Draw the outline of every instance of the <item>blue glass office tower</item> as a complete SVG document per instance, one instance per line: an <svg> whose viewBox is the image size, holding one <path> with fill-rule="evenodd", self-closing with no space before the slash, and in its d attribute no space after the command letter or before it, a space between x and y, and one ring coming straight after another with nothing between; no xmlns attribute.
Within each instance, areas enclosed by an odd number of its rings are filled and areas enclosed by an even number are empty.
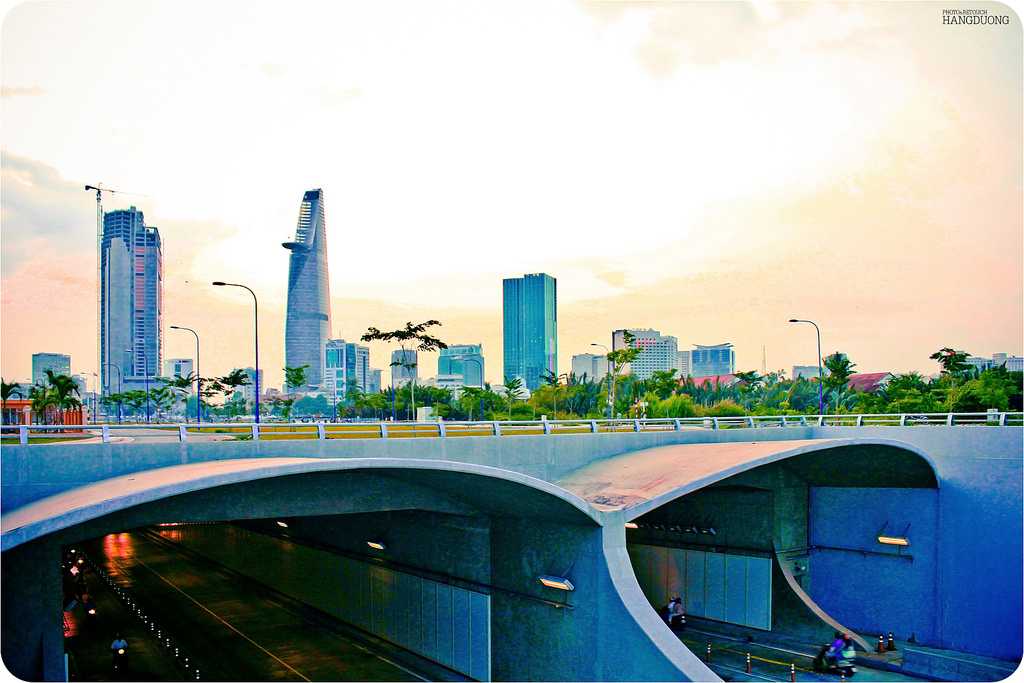
<svg viewBox="0 0 1024 683"><path fill-rule="evenodd" d="M557 294L556 279L546 274L526 274L521 278L508 278L503 280L503 316L504 362L503 373L505 378L520 377L528 389L533 390L541 385L541 375L548 371L557 374Z"/></svg>
<svg viewBox="0 0 1024 683"><path fill-rule="evenodd" d="M735 373L735 356L731 342L708 346L696 345L691 352L691 375L697 377L730 374Z"/></svg>
<svg viewBox="0 0 1024 683"><path fill-rule="evenodd" d="M285 338L285 365L289 367L308 365L306 372L307 385L318 388L323 382L324 351L330 328L330 298L327 254L325 209L322 189L306 191L302 200L294 241L281 244L290 251Z"/></svg>
<svg viewBox="0 0 1024 683"><path fill-rule="evenodd" d="M115 210L104 214L100 250L101 263L100 324L101 385L103 394L132 389L141 389L160 372L162 364L162 245L158 228L145 226L144 214L133 206L126 210Z"/></svg>
<svg viewBox="0 0 1024 683"><path fill-rule="evenodd" d="M484 359L482 355L482 344L470 344L468 345L453 345L439 351L437 375L457 375L462 376L463 386L472 387L484 387Z"/></svg>

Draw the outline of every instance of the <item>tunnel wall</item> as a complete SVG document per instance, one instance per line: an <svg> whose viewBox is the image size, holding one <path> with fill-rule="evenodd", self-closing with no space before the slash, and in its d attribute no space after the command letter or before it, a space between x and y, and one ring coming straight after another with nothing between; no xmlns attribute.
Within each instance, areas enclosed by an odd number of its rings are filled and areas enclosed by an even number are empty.
<svg viewBox="0 0 1024 683"><path fill-rule="evenodd" d="M490 583L490 519L484 515L454 515L421 510L397 510L393 511L289 518L287 532L292 537L363 556L368 552L367 540L381 540L387 544L387 557L394 562L414 566L421 569L485 584ZM254 520L240 525L274 534L282 532L274 520Z"/></svg>
<svg viewBox="0 0 1024 683"><path fill-rule="evenodd" d="M490 633L489 596L480 592L432 580L413 574L374 564L370 558L364 561L270 536L232 525L186 525L162 530L161 535L282 593L457 671L481 680L489 679Z"/></svg>
<svg viewBox="0 0 1024 683"><path fill-rule="evenodd" d="M811 544L815 547L810 556L812 598L834 618L868 638L894 630L902 639L914 634L921 644L941 645L942 639L938 628L937 607L938 491L933 489L896 489L812 487L810 499ZM913 545L900 551L878 544L876 536L887 523L885 534L901 536L909 523L908 537ZM848 598L851 594L859 597L855 601Z"/></svg>
<svg viewBox="0 0 1024 683"><path fill-rule="evenodd" d="M937 581L935 618L940 647L1015 661L1021 660L1024 625L1024 552L1024 508L1021 503L1024 492L1024 430L1017 428L962 427L945 428L879 428L893 437L913 444L929 455L935 465L939 482L937 510ZM856 437L864 432L855 428L815 428L815 436ZM856 604L841 609L857 610Z"/></svg>
<svg viewBox="0 0 1024 683"><path fill-rule="evenodd" d="M62 610L61 551L59 545L51 541L40 540L4 553L0 567L4 596L0 603L0 651L5 666L10 673L23 680L65 681Z"/></svg>

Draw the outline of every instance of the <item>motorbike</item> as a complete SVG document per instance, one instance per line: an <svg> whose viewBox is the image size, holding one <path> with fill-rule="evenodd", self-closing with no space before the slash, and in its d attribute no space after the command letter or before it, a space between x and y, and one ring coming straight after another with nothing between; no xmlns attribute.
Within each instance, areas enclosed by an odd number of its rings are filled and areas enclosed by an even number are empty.
<svg viewBox="0 0 1024 683"><path fill-rule="evenodd" d="M823 673L829 673L837 675L842 674L847 678L851 678L857 671L854 663L856 654L852 646L843 648L839 655L839 659L830 659L827 654L831 647L831 644L826 644L821 647L813 662L813 667L816 672Z"/></svg>
<svg viewBox="0 0 1024 683"><path fill-rule="evenodd" d="M124 671L126 658L127 657L125 648L119 648L113 651L113 662L112 666L114 674L117 675Z"/></svg>

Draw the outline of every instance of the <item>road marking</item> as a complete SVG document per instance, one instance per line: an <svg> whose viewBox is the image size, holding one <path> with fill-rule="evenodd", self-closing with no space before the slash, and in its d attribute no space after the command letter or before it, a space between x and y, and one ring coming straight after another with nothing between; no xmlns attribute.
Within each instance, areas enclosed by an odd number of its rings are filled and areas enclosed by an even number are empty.
<svg viewBox="0 0 1024 683"><path fill-rule="evenodd" d="M197 605L267 654L295 673L307 682L311 680L257 643L212 611L197 601L187 593L172 583L155 570L150 567L135 554L133 558L137 563L144 567L173 588L184 595ZM423 681L428 681L429 679L382 655L371 650L362 644L350 638L345 637L335 631L331 631L338 637L362 651L407 673L417 679ZM156 533L158 539L165 544L171 542ZM140 536L140 540L148 540L151 546L155 545L151 539ZM283 609L290 611L287 607L277 603ZM108 557L109 562L117 562L112 558Z"/></svg>
<svg viewBox="0 0 1024 683"><path fill-rule="evenodd" d="M186 592L174 584L135 555L134 560L137 564L145 568L159 578L169 586L183 595L196 605L243 638L288 669L305 681L310 682L311 680L286 662L278 657L201 603Z"/></svg>

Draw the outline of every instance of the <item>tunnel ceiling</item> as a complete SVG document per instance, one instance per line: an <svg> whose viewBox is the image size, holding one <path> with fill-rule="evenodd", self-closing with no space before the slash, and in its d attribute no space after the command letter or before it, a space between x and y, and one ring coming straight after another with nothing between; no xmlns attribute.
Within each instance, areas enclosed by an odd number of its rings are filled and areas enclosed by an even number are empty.
<svg viewBox="0 0 1024 683"><path fill-rule="evenodd" d="M557 483L580 496L602 511L624 510L629 520L676 498L719 483L757 485L752 477L739 475L771 465L783 467L814 486L907 487L937 487L933 466L911 446L888 440L852 438L844 439L791 440L672 445L636 451L598 461L570 473Z"/></svg>
<svg viewBox="0 0 1024 683"><path fill-rule="evenodd" d="M593 511L582 501L550 484L512 472L470 464L416 460L393 462L386 459L342 459L270 458L181 465L117 477L52 496L3 515L3 550L51 534L85 537L167 521L211 521L284 516L306 516L406 509L419 509L458 514L485 514L554 519L568 523L596 525Z"/></svg>

